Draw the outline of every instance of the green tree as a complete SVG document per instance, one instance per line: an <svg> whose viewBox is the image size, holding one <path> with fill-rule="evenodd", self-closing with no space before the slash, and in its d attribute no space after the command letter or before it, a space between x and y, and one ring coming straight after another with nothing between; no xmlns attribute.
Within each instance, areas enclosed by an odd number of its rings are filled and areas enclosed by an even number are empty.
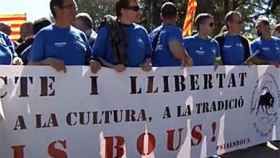
<svg viewBox="0 0 280 158"><path fill-rule="evenodd" d="M97 29L98 25L100 24L100 21L103 16L107 14L114 14L114 6L115 0L90 0L92 1L86 0L77 0L77 3L79 8L79 12L85 12L90 14L94 22L95 29Z"/></svg>
<svg viewBox="0 0 280 158"><path fill-rule="evenodd" d="M256 19L260 16L264 15L273 20L270 21L276 22L280 20L280 0L198 0L198 7L197 14L203 12L211 13L215 16L216 28L215 33L218 33L220 29L224 24L224 18L226 13L231 10L236 10L241 12L244 18L245 31L252 32L254 27L254 23ZM77 2L81 12L86 12L90 14L94 20L96 26L98 26L101 17L102 17L106 14L114 14L114 5L117 0L95 0L91 1L85 0L78 0ZM142 8L143 15L141 20L141 24L145 26L149 31L161 23L159 14L161 5L168 0L144 0L140 0L140 4ZM169 0L175 3L178 8L179 12L178 26L182 26L185 17L187 5L187 0Z"/></svg>

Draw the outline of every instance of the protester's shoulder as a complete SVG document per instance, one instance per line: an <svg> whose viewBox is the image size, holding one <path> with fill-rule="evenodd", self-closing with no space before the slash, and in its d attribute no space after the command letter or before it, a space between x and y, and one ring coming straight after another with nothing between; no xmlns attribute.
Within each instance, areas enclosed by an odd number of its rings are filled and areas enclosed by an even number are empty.
<svg viewBox="0 0 280 158"><path fill-rule="evenodd" d="M221 33L217 35L213 38L218 42L223 39L225 38L225 34L223 33Z"/></svg>
<svg viewBox="0 0 280 158"><path fill-rule="evenodd" d="M79 34L83 34L83 32L77 28L72 26L70 28L71 32L73 32Z"/></svg>
<svg viewBox="0 0 280 158"><path fill-rule="evenodd" d="M108 33L110 29L108 25L104 25L100 27L99 28L97 32L97 36L98 34L99 36L107 33L107 31Z"/></svg>
<svg viewBox="0 0 280 158"><path fill-rule="evenodd" d="M196 36L194 35L192 36L188 36L183 38L183 43L185 47L191 46L192 44L196 42Z"/></svg>
<svg viewBox="0 0 280 158"><path fill-rule="evenodd" d="M80 30L75 27L71 26L70 29L72 33L72 34L77 35L81 37L86 37L85 33L84 32Z"/></svg>
<svg viewBox="0 0 280 158"><path fill-rule="evenodd" d="M255 45L260 44L261 40L261 38L259 37L257 38L250 43L253 45Z"/></svg>
<svg viewBox="0 0 280 158"><path fill-rule="evenodd" d="M249 42L248 38L244 37L246 36L240 35L240 39L246 42L246 43L250 43Z"/></svg>
<svg viewBox="0 0 280 158"><path fill-rule="evenodd" d="M43 28L37 33L35 37L42 36L44 36L51 35L51 34L54 30L54 25L50 25L48 26L47 26Z"/></svg>
<svg viewBox="0 0 280 158"><path fill-rule="evenodd" d="M136 31L142 31L146 33L147 35L148 32L144 26L137 24L134 23L133 26Z"/></svg>
<svg viewBox="0 0 280 158"><path fill-rule="evenodd" d="M161 25L157 27L152 30L151 33L155 33L160 31L162 29L162 25Z"/></svg>
<svg viewBox="0 0 280 158"><path fill-rule="evenodd" d="M272 36L272 39L278 42L280 42L280 38L278 37Z"/></svg>
<svg viewBox="0 0 280 158"><path fill-rule="evenodd" d="M0 38L4 39L6 42L6 40L10 40L9 36L4 33L0 31Z"/></svg>
<svg viewBox="0 0 280 158"><path fill-rule="evenodd" d="M6 34L0 31L0 35L3 39L4 38L8 37Z"/></svg>
<svg viewBox="0 0 280 158"><path fill-rule="evenodd" d="M4 44L8 46L12 46L13 44L12 45L13 41L9 38L9 36L4 33L1 32L0 37L0 44Z"/></svg>
<svg viewBox="0 0 280 158"><path fill-rule="evenodd" d="M192 36L188 36L183 38L183 40L188 42L192 41L196 39L196 36L194 35Z"/></svg>
<svg viewBox="0 0 280 158"><path fill-rule="evenodd" d="M210 38L210 43L214 44L215 45L219 45L218 41L214 38L212 38L211 40Z"/></svg>
<svg viewBox="0 0 280 158"><path fill-rule="evenodd" d="M166 28L168 31L173 32L182 32L182 29L179 27L175 25L167 25Z"/></svg>
<svg viewBox="0 0 280 158"><path fill-rule="evenodd" d="M83 41L87 41L87 38L84 32L76 28L71 26L71 29L70 27L73 36L74 36L76 40L78 40L82 39Z"/></svg>
<svg viewBox="0 0 280 158"><path fill-rule="evenodd" d="M51 25L45 27L40 30L39 32L47 32L54 31L55 26L53 25L55 24L51 24Z"/></svg>

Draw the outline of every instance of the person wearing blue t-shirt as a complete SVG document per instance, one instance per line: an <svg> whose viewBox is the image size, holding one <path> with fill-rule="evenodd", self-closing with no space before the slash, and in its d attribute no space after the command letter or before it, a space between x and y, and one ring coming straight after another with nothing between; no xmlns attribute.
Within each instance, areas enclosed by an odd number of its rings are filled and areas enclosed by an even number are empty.
<svg viewBox="0 0 280 158"><path fill-rule="evenodd" d="M274 29L273 32L273 36L280 38L280 23L279 23L277 24L276 24Z"/></svg>
<svg viewBox="0 0 280 158"><path fill-rule="evenodd" d="M55 23L42 29L36 36L32 45L31 56L31 64L45 65L49 65L56 69L57 71L66 70L65 65L85 65L89 61L91 54L91 50L89 45L87 39L86 35L81 31L72 26L71 25L75 19L75 17L77 10L77 3L73 0L51 0L50 5L51 11L55 19Z"/></svg>
<svg viewBox="0 0 280 158"><path fill-rule="evenodd" d="M146 29L143 27L135 23L139 16L140 12L140 8L137 0L120 0L116 2L116 10L117 18L112 18L112 16L107 16L107 22L99 29L97 37L93 49L93 56L98 59L95 63L97 72L100 68L100 63L104 66L109 67L114 69L118 72L124 71L126 67L141 67L145 71L151 70L151 46Z"/></svg>
<svg viewBox="0 0 280 158"><path fill-rule="evenodd" d="M226 14L225 19L226 26L227 28L227 32L221 34L215 37L215 38L218 42L220 47L220 52L222 63L225 65L244 65L246 61L250 56L251 54L250 50L250 46L248 40L240 34L242 27L242 23L243 23L241 14L239 12L235 11L231 11Z"/></svg>
<svg viewBox="0 0 280 158"><path fill-rule="evenodd" d="M15 51L13 43L11 39L5 34L1 32L0 33L0 65L12 65L10 64L18 65L22 65L22 61L21 60L17 55Z"/></svg>
<svg viewBox="0 0 280 158"><path fill-rule="evenodd" d="M90 47L93 47L94 45L95 39L96 41L97 34L93 29L93 21L89 14L87 13L81 13L77 14L74 22L74 26L82 31L86 34Z"/></svg>
<svg viewBox="0 0 280 158"><path fill-rule="evenodd" d="M213 39L208 35L211 34L214 28L214 17L211 15L207 13L200 13L196 18L195 22L197 27L198 33L198 34L188 37L184 39L184 47L186 48L190 55L193 61L193 65L196 66L200 66L215 65L218 61L220 58L220 49L218 44L216 40Z"/></svg>
<svg viewBox="0 0 280 158"><path fill-rule="evenodd" d="M187 52L186 51L183 46L182 32L180 28L176 26L177 14L177 9L174 3L170 2L167 2L162 5L161 9L161 13L162 25L153 30L150 34L150 38L152 45L153 49L152 58L152 65L161 67L162 66L191 66L192 64L191 58L189 57Z"/></svg>
<svg viewBox="0 0 280 158"><path fill-rule="evenodd" d="M257 20L256 27L259 38L258 38L252 42L251 47L253 55L252 56L248 61L249 64L276 64L276 65L280 64L280 39L271 35L271 31L270 26L268 19L264 18L262 18Z"/></svg>

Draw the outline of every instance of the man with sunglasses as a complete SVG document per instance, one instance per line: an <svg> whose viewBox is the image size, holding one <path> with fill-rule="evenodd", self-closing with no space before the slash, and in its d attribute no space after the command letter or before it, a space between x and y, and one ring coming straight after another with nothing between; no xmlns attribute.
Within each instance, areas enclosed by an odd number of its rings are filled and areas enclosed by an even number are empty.
<svg viewBox="0 0 280 158"><path fill-rule="evenodd" d="M58 71L66 71L65 65L83 65L87 64L91 55L91 50L89 45L87 39L86 35L81 31L72 26L71 25L75 19L75 16L77 12L77 6L75 0L50 0L50 8L52 13L55 20L55 23L48 26L42 29L36 36L32 45L31 56L31 64L40 65L49 65L54 68Z"/></svg>
<svg viewBox="0 0 280 158"><path fill-rule="evenodd" d="M250 46L248 40L240 34L242 27L242 17L240 13L236 11L231 11L226 14L225 19L226 26L227 28L227 32L221 34L215 37L219 44L222 62L225 65L243 65L250 55Z"/></svg>
<svg viewBox="0 0 280 158"><path fill-rule="evenodd" d="M204 66L217 64L220 59L220 49L217 41L216 40L211 38L210 35L212 32L214 28L214 18L211 14L205 13L201 13L196 17L195 21L198 33L197 34L190 37L185 38L184 41L184 45L187 50L192 58L194 67L195 66Z"/></svg>
<svg viewBox="0 0 280 158"><path fill-rule="evenodd" d="M184 48L183 45L182 32L180 28L176 26L177 16L177 9L174 3L170 2L166 2L162 5L161 9L161 13L162 25L158 27L151 32L150 37L153 49L152 58L152 62L153 66L190 66L192 65L192 61L188 54Z"/></svg>
<svg viewBox="0 0 280 158"><path fill-rule="evenodd" d="M118 0L115 5L117 18L112 22L114 26L108 24L101 27L98 32L97 38L94 45L93 50L94 57L98 58L98 61L95 61L96 69L94 69L98 71L99 64L102 64L104 66L112 68L118 72L124 71L126 67L141 67L145 71L151 70L151 46L146 29L143 27L135 23L138 19L140 12L140 8L137 0Z"/></svg>
<svg viewBox="0 0 280 158"><path fill-rule="evenodd" d="M269 20L266 18L262 17L257 20L256 27L257 33L259 37L260 38L258 38L252 42L251 47L253 55L249 58L248 63L249 64L268 64L279 65L280 63L280 39L271 35L271 30Z"/></svg>

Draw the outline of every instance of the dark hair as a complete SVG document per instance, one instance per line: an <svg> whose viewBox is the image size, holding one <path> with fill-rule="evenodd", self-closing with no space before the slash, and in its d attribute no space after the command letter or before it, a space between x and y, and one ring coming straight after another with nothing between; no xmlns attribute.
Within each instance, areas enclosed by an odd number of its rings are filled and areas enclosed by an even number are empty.
<svg viewBox="0 0 280 158"><path fill-rule="evenodd" d="M226 14L225 18L225 22L227 27L228 27L227 24L227 23L232 21L234 16L239 16L241 19L242 16L240 12L236 11L230 11Z"/></svg>
<svg viewBox="0 0 280 158"><path fill-rule="evenodd" d="M50 9L52 14L54 18L56 17L55 8L57 7L62 8L63 6L64 0L51 0L50 3Z"/></svg>
<svg viewBox="0 0 280 158"><path fill-rule="evenodd" d="M177 8L175 4L171 2L165 2L161 7L161 13L162 17L168 17L166 18L172 17L176 17L177 15Z"/></svg>
<svg viewBox="0 0 280 158"><path fill-rule="evenodd" d="M33 26L33 33L35 34L41 30L43 28L51 24L50 20L49 20L46 18L41 18L39 19L34 21Z"/></svg>
<svg viewBox="0 0 280 158"><path fill-rule="evenodd" d="M122 16L121 15L121 9L123 9L129 7L130 0L118 0L115 5L116 15L118 17Z"/></svg>
<svg viewBox="0 0 280 158"><path fill-rule="evenodd" d="M10 35L12 31L11 28L10 24L1 22L0 25L0 32L2 32L8 35Z"/></svg>
<svg viewBox="0 0 280 158"><path fill-rule="evenodd" d="M200 25L206 21L207 19L214 18L214 16L208 13L201 13L198 15L197 16L195 20L195 23L198 31L199 31Z"/></svg>
<svg viewBox="0 0 280 158"><path fill-rule="evenodd" d="M84 24L84 26L85 24L87 28L92 29L93 27L93 21L89 14L87 13L80 13L76 15L76 19L80 19Z"/></svg>

